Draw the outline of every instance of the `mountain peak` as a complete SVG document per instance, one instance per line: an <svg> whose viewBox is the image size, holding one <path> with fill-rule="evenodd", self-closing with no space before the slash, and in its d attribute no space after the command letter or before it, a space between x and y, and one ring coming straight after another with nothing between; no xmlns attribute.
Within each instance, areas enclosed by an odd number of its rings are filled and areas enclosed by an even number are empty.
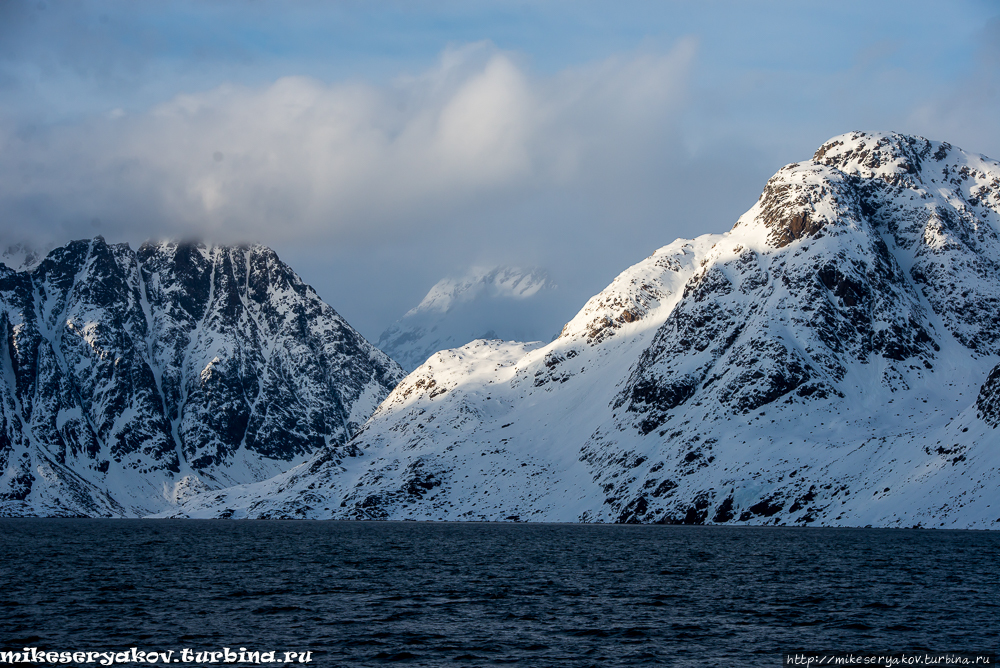
<svg viewBox="0 0 1000 668"><path fill-rule="evenodd" d="M18 271L28 271L36 267L45 258L45 253L25 243L15 243L6 247L0 255L0 261L11 269Z"/></svg>
<svg viewBox="0 0 1000 668"><path fill-rule="evenodd" d="M951 146L946 143L932 142L922 137L890 132L869 133L856 131L840 135L825 142L814 154L813 161L837 168L847 173L862 174L868 178L881 175L900 174L916 175L920 171L925 160L929 158L939 161L945 158Z"/></svg>
<svg viewBox="0 0 1000 668"><path fill-rule="evenodd" d="M378 346L408 370L413 370L435 352L460 346L477 339L534 340L550 340L561 324L558 320L560 310L554 306L558 294L556 285L543 269L510 266L474 267L461 277L446 277L433 286L419 304L386 329L379 338Z"/></svg>
<svg viewBox="0 0 1000 668"><path fill-rule="evenodd" d="M496 266L494 267L474 267L461 277L447 277L442 279L430 289L418 306L408 312L405 317L413 315L422 311L445 313L458 304L484 298L497 299L528 299L542 290L552 289L556 287L544 270L537 268L524 268L512 266Z"/></svg>
<svg viewBox="0 0 1000 668"><path fill-rule="evenodd" d="M235 247L173 242L143 243L138 252L98 237L57 247L30 271L5 271L0 282L0 361L6 372L0 375L0 515L135 515L157 511L197 491L266 478L319 452L337 453L403 375L398 366L358 334L265 246Z"/></svg>

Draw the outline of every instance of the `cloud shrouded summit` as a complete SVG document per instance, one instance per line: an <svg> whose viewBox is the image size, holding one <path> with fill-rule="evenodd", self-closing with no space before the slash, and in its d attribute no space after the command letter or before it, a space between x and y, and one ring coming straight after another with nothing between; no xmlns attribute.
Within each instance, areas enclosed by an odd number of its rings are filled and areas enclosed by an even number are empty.
<svg viewBox="0 0 1000 668"><path fill-rule="evenodd" d="M447 277L435 284L419 304L383 331L377 345L409 372L419 366L433 354L444 349L456 348L476 339L495 339L525 341L548 341L555 337L568 315L562 312L558 287L543 270L503 266L499 267L475 267L459 278Z"/></svg>

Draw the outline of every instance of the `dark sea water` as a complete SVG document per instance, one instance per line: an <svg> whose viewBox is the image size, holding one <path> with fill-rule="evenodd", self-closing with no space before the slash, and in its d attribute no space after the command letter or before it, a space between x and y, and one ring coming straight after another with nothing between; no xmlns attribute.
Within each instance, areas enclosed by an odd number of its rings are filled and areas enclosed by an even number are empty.
<svg viewBox="0 0 1000 668"><path fill-rule="evenodd" d="M780 666L783 650L874 651L997 650L1000 635L1000 532L854 529L335 522L5 519L0 521L0 649L105 652L174 650L172 662L185 647L195 652L233 650L311 653L311 666L374 666L390 663L424 666Z"/></svg>

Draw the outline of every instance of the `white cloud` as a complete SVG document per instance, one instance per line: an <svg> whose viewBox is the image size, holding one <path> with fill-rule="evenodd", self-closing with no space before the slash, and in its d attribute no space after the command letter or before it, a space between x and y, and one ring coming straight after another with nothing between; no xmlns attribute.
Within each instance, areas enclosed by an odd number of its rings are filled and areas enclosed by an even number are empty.
<svg viewBox="0 0 1000 668"><path fill-rule="evenodd" d="M532 137L536 103L524 77L507 57L496 55L490 59L483 71L468 80L444 106L438 115L435 135L430 138L430 152L444 166L448 179L464 180L462 176L473 175L472 182L500 182L530 171L529 142Z"/></svg>
<svg viewBox="0 0 1000 668"><path fill-rule="evenodd" d="M8 220L61 234L93 234L85 224L99 218L106 234L153 237L202 235L221 240L302 241L322 242L363 239L375 242L386 233L422 235L424 226L461 225L468 208L580 179L588 169L629 160L624 153L644 144L652 152L669 113L681 100L695 44L683 40L670 53L620 57L546 78L531 75L513 56L484 43L447 50L434 70L380 88L362 83L326 83L303 77L285 77L260 88L224 84L210 91L180 95L142 114L127 114L117 109L82 123L27 132L10 128L1 138L0 173L9 187L0 192L0 209Z"/></svg>

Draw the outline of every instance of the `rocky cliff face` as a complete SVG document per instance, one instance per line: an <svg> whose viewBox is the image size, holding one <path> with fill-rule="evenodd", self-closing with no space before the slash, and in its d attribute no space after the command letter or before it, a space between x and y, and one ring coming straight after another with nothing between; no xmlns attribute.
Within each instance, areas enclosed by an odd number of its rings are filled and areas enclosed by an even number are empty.
<svg viewBox="0 0 1000 668"><path fill-rule="evenodd" d="M140 515L165 509L193 492L264 479L300 462L317 451L342 447L402 376L399 367L360 336L265 246L213 247L193 244L145 244L135 253L126 244L108 245L100 237L55 249L30 270L18 272L0 264L0 362L4 379L0 383L0 513L7 515Z"/></svg>
<svg viewBox="0 0 1000 668"><path fill-rule="evenodd" d="M186 516L380 518L925 526L996 528L1000 524L997 366L1000 361L1000 164L945 144L897 134L851 133L825 143L810 160L786 166L769 180L759 200L728 233L673 243L626 271L584 308L548 346L479 342L435 354L401 383L351 442L355 457L325 454L274 479L192 499L178 513Z"/></svg>

